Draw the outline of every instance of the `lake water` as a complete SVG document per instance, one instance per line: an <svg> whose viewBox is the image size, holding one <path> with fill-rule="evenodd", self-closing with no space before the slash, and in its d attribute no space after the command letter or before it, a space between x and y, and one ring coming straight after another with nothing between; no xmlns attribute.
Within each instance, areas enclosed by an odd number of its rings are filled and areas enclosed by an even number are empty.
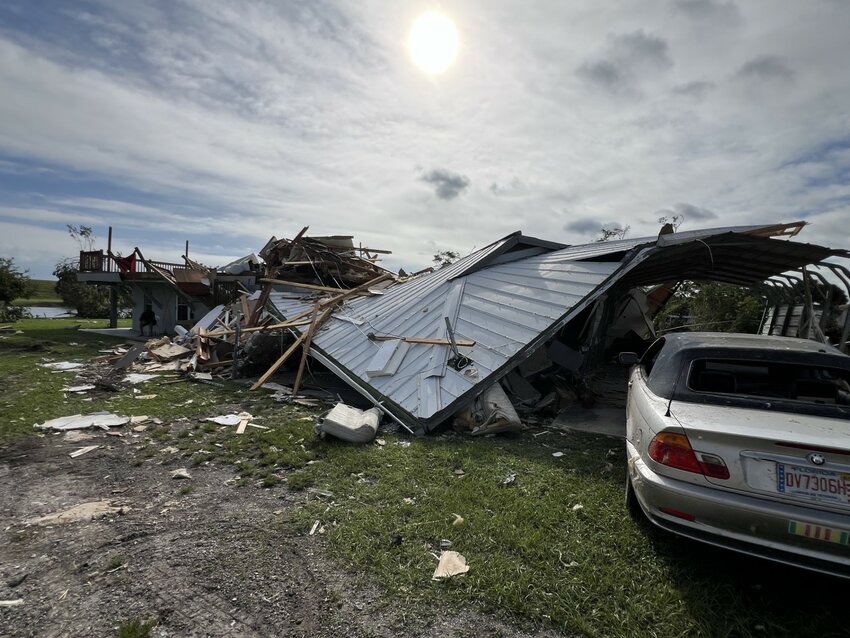
<svg viewBox="0 0 850 638"><path fill-rule="evenodd" d="M34 318L48 318L71 317L75 316L75 311L71 308L66 307L40 306L31 306L26 309L31 313Z"/></svg>

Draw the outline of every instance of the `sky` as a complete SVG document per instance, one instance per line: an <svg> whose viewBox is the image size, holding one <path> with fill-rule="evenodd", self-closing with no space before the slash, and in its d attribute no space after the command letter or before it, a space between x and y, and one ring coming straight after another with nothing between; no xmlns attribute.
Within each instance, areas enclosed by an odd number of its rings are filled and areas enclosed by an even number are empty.
<svg viewBox="0 0 850 638"><path fill-rule="evenodd" d="M602 226L628 226L628 237L656 235L661 217L684 216L683 229L807 220L798 240L850 249L850 0L777 3L773 0L574 0L472 0L459 2L287 0L35 1L4 0L0 5L0 253L39 278L49 277L56 262L79 251L65 225L91 225L103 249L110 224L114 229L114 249L127 254L137 245L148 258L179 262L187 239L191 258L215 266L260 249L272 235L291 238L306 224L312 234L351 234L365 246L394 251L383 264L410 271L426 267L437 250L471 251L515 231L572 245L596 240ZM456 25L459 47L454 63L442 74L424 73L410 57L407 37L416 18L438 9Z"/></svg>

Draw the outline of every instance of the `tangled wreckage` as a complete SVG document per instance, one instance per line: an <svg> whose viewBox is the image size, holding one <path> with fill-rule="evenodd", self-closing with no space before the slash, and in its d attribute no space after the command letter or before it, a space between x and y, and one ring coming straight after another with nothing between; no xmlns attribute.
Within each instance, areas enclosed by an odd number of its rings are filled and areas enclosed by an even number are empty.
<svg viewBox="0 0 850 638"><path fill-rule="evenodd" d="M805 224L798 223L711 229L569 246L513 233L447 266L411 274L390 272L379 265L379 256L390 251L356 247L351 236L307 237L305 228L291 240L272 238L259 253L214 271L190 261L172 270L137 257L140 268L206 313L188 328L175 324L176 338L140 353L156 365L168 364L207 382L219 376L244 376L265 370L251 388L260 388L288 363L290 384L276 386L289 398L301 397L310 358L358 393L367 407L373 406L410 432L425 433L449 422L478 434L518 428L522 411L558 410L567 395L582 400L587 373L625 351L640 351L655 335L653 320L683 281L714 281L746 286L765 284L789 291L829 285L824 272L850 290L850 272L835 259L850 257L846 251L792 241ZM764 334L791 334L825 340L819 319L826 313L808 294L765 309L761 330ZM846 352L850 318L845 306L839 346ZM186 276L186 269L202 274Z"/></svg>

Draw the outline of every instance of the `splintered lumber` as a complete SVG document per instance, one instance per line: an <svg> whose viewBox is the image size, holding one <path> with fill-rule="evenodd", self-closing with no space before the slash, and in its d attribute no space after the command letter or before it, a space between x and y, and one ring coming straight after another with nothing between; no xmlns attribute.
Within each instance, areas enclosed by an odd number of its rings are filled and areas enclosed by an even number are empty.
<svg viewBox="0 0 850 638"><path fill-rule="evenodd" d="M256 325L268 301L272 288L272 284L266 284L263 288L260 296L255 306L253 311L247 321L246 328L250 328Z"/></svg>
<svg viewBox="0 0 850 638"><path fill-rule="evenodd" d="M272 366L251 386L250 390L254 390L263 385L277 370L297 349L303 342L306 337L306 333L300 335Z"/></svg>
<svg viewBox="0 0 850 638"><path fill-rule="evenodd" d="M247 322L250 318L250 314L248 302L246 294L241 294L240 298L243 320Z"/></svg>
<svg viewBox="0 0 850 638"><path fill-rule="evenodd" d="M451 347L452 343L450 340L435 338L413 337L404 337L369 335L369 339L373 341L381 341L400 340L407 343L416 344L439 345L447 345ZM455 345L459 347L473 347L477 343L473 340L461 339L455 339Z"/></svg>
<svg viewBox="0 0 850 638"><path fill-rule="evenodd" d="M309 325L310 321L286 321L284 322L241 329L239 334L267 331L279 329L303 326ZM236 333L236 330L219 330L204 333L206 337L219 337L232 335Z"/></svg>
<svg viewBox="0 0 850 638"><path fill-rule="evenodd" d="M261 283L269 284L284 285L292 287L323 292L329 292L336 293L345 292L345 289L318 285L286 280L266 278L260 279Z"/></svg>
<svg viewBox="0 0 850 638"><path fill-rule="evenodd" d="M319 304L314 304L311 322L305 337L302 350L302 354L293 388L293 394L297 394L300 388L302 378L313 336L317 326L319 308ZM326 313L330 312L329 309Z"/></svg>
<svg viewBox="0 0 850 638"><path fill-rule="evenodd" d="M315 322L316 326L314 330L321 326L331 315L334 309L338 304L352 296L359 294L371 287L393 277L392 273L385 273L365 283L327 299L318 301L317 306L326 309L321 317ZM306 333L301 333L296 340L290 347L260 378L249 390L254 390L263 385L294 352L302 344L306 337ZM313 309L309 309L290 318L288 322L293 323L313 313Z"/></svg>

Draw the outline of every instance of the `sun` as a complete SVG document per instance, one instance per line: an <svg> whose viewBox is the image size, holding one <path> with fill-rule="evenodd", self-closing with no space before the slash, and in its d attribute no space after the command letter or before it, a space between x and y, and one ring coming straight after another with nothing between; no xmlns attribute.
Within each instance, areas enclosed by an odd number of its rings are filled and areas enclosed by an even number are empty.
<svg viewBox="0 0 850 638"><path fill-rule="evenodd" d="M447 70L455 60L459 44L458 33L452 20L441 12L431 11L420 16L414 21L409 35L408 46L412 58L417 67L424 72L430 74L440 74Z"/></svg>

